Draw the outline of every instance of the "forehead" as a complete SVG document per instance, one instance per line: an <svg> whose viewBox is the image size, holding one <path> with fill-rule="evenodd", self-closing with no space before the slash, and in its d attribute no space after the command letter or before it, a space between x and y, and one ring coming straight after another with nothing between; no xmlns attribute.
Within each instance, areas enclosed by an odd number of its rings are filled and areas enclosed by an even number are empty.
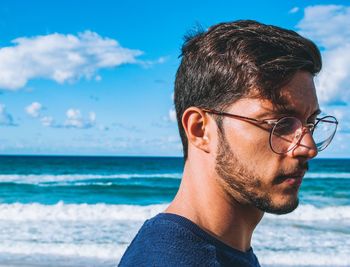
<svg viewBox="0 0 350 267"><path fill-rule="evenodd" d="M319 110L319 106L312 74L308 73L310 72L300 71L293 76L292 80L281 89L281 99L283 104L282 108L293 111L298 114L302 115L311 114L318 110Z"/></svg>
<svg viewBox="0 0 350 267"><path fill-rule="evenodd" d="M290 82L281 88L280 95L281 104L273 104L270 100L253 98L247 98L241 99L232 104L230 110L232 112L239 112L240 115L244 110L244 114L256 117L257 118L282 114L290 114L302 117L307 117L318 111L319 108L313 77L309 72L299 71L293 77Z"/></svg>

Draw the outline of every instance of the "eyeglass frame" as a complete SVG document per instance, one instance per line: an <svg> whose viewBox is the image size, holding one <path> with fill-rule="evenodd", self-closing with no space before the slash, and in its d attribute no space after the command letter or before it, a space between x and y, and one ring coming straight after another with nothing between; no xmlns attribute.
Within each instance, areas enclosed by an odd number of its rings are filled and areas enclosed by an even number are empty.
<svg viewBox="0 0 350 267"><path fill-rule="evenodd" d="M294 118L300 121L302 129L307 128L309 132L313 135L313 132L317 124L321 121L327 122L330 123L335 123L336 125L334 132L331 137L331 139L329 143L323 149L319 150L317 146L316 145L317 151L323 151L331 142L336 132L339 121L333 116L329 115L327 115L321 118L316 118L317 122L315 123L311 123L303 124L301 120L296 117L292 116L284 116L280 118L276 119L267 119L261 120L244 116L234 114L225 112L221 112L216 110L211 109L201 108L202 111L213 114L221 116L225 116L236 119L245 120L260 124L266 124L272 126L273 126L270 130L269 144L272 151L277 154L284 154L294 149L298 144L304 135L302 133L299 138L291 148L284 152L277 152L273 149L272 142L272 133L274 128L282 119L289 118ZM323 120L326 118L333 118L334 120L335 121L331 121Z"/></svg>

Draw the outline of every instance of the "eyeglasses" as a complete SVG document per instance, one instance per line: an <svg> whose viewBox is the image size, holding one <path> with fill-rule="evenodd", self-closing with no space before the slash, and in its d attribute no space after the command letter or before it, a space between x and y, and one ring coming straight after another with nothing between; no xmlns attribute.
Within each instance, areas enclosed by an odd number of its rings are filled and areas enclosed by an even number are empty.
<svg viewBox="0 0 350 267"><path fill-rule="evenodd" d="M316 118L316 123L308 123L304 125L298 118L290 116L278 119L260 120L224 112L208 109L201 109L205 112L221 116L225 116L236 119L247 121L256 124L264 124L272 126L270 130L270 136L269 141L272 151L278 154L283 154L290 151L300 144L300 141L307 131L311 133L318 152L324 150L330 143L335 135L338 123L337 119L332 116L327 116L320 118Z"/></svg>

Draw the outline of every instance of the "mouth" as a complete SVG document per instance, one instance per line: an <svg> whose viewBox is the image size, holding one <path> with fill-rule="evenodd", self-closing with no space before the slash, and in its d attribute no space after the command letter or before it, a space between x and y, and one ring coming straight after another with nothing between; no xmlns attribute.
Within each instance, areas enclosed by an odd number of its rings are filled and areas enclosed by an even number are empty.
<svg viewBox="0 0 350 267"><path fill-rule="evenodd" d="M292 178L287 178L284 182L292 186L300 186L302 182L302 177L290 177Z"/></svg>
<svg viewBox="0 0 350 267"><path fill-rule="evenodd" d="M298 188L301 184L306 171L299 171L294 173L286 174L284 175L279 177L280 184L281 183L285 183L292 186L297 186Z"/></svg>

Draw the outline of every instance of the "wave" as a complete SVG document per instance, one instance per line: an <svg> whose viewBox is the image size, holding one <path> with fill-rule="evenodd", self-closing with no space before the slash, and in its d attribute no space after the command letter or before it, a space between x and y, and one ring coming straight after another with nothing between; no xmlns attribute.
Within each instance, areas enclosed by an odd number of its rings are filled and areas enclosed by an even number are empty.
<svg viewBox="0 0 350 267"><path fill-rule="evenodd" d="M54 205L44 205L36 203L26 204L0 204L0 228L4 230L0 238L0 264L21 262L23 266L40 266L44 262L50 266L99 266L115 266L118 262L129 243L137 232L143 221L161 212L166 208L167 204L142 206L133 205L79 204L68 204L61 202ZM298 209L290 214L282 216L266 215L269 220L292 220L292 222L284 226L283 233L289 236L274 240L279 237L270 234L278 232L274 223L262 224L261 233L257 231L256 235L260 235L260 239L253 240L256 247L255 252L264 266L349 266L349 251L346 240L346 236L331 231L328 235L306 231L300 233L300 228L295 227L294 220L313 221L310 225L318 226L328 220L336 224L347 222L350 218L350 206L318 208L311 205L300 205ZM293 245L301 250L289 250ZM305 238L301 239L297 234L303 234ZM288 242L288 246L279 245Z"/></svg>
<svg viewBox="0 0 350 267"><path fill-rule="evenodd" d="M0 263L2 258L8 257L11 261L15 262L19 260L23 264L27 264L31 266L43 266L39 263L45 262L51 266L61 266L68 266L64 264L69 261L70 265L79 266L115 266L120 260L127 246L128 245L100 244L71 244L67 243L61 244L41 244L16 242L16 245L10 244L0 244ZM263 250L255 250L261 264L265 266L349 266L350 261L346 252L342 253L338 251L335 257L330 256L328 251L323 254L312 252L297 252L269 251L265 249Z"/></svg>
<svg viewBox="0 0 350 267"><path fill-rule="evenodd" d="M143 221L165 210L167 204L146 205L148 206L130 205L84 204L67 204L60 202L54 205L45 205L36 203L26 204L17 203L11 204L0 204L0 220L21 221L102 221L124 220L129 221ZM311 221L321 221L350 220L350 206L339 206L319 208L311 205L300 205L294 212L282 216L266 214L266 218L276 220Z"/></svg>
<svg viewBox="0 0 350 267"><path fill-rule="evenodd" d="M0 183L32 184L45 186L58 185L71 185L73 182L75 186L93 185L102 185L107 186L112 184L111 180L126 179L182 179L182 173L176 172L172 173L132 173L100 174L61 174L57 175L51 174L4 174L0 175ZM310 172L305 175L305 179L350 179L350 173L346 172Z"/></svg>
<svg viewBox="0 0 350 267"><path fill-rule="evenodd" d="M321 208L318 208L312 205L306 204L308 205L301 205L294 211L288 214L282 215L278 215L266 214L265 217L271 219L282 220L305 221L325 221L346 220L350 220L350 206L329 206Z"/></svg>
<svg viewBox="0 0 350 267"><path fill-rule="evenodd" d="M3 219L14 221L95 221L120 220L137 221L143 221L163 211L167 206L163 204L160 204L144 206L130 205L118 205L96 204L89 205L87 204L64 204L63 202L59 202L54 205L45 205L36 203L26 204L17 203L11 204L0 204L0 220L5 220Z"/></svg>
<svg viewBox="0 0 350 267"><path fill-rule="evenodd" d="M308 172L307 174L306 172L305 178L309 178L312 179L316 178L320 179L324 178L325 179L329 178L342 179L350 179L350 173L348 172Z"/></svg>
<svg viewBox="0 0 350 267"><path fill-rule="evenodd" d="M142 178L146 179L148 178L171 179L179 179L182 177L182 173L128 173L122 174L109 174L108 175L102 174L70 174L60 175L42 174L38 175L30 174L23 175L17 174L12 174L0 175L0 183L9 183L32 184L57 183L71 182L78 181L95 180L118 179L125 179Z"/></svg>
<svg viewBox="0 0 350 267"><path fill-rule="evenodd" d="M336 250L336 256L329 252L324 252L323 254L312 252L298 252L294 251L290 252L280 252L264 250L262 251L255 251L259 259L259 262L265 266L307 266L311 267L313 266L317 267L324 266L332 266L336 267L341 266L350 266L350 261L348 253L345 251L341 252Z"/></svg>
<svg viewBox="0 0 350 267"><path fill-rule="evenodd" d="M46 188L49 187L53 188L51 193L67 192L67 190L73 190L82 187L84 191L91 190L90 194L96 193L97 194L101 194L110 192L114 190L119 190L129 191L130 196L137 195L145 190L146 191L152 190L153 191L161 190L157 193L164 195L167 191L163 190L178 190L178 183L167 182L151 179L146 180L148 181L126 182L121 183L120 181L114 179L108 180L102 179L104 180L88 180L76 182L59 182L61 183L54 182L34 184L22 183L0 183L0 189L2 192L5 191L17 190L17 193L20 192L26 195L36 197L32 193L27 191L34 187L39 187L41 190L37 188L37 192L43 193L47 193ZM107 188L108 191L103 191L103 188ZM25 195L21 195L21 197Z"/></svg>
<svg viewBox="0 0 350 267"><path fill-rule="evenodd" d="M83 244L61 243L63 244L55 243L40 243L17 242L13 243L4 243L0 244L0 266L3 261L7 262L6 266L19 266L17 262L21 262L21 266L45 266L41 264L44 262L49 266L115 266L117 262L117 257L121 255L126 250L126 245L122 246L122 245L117 246L114 244Z"/></svg>

